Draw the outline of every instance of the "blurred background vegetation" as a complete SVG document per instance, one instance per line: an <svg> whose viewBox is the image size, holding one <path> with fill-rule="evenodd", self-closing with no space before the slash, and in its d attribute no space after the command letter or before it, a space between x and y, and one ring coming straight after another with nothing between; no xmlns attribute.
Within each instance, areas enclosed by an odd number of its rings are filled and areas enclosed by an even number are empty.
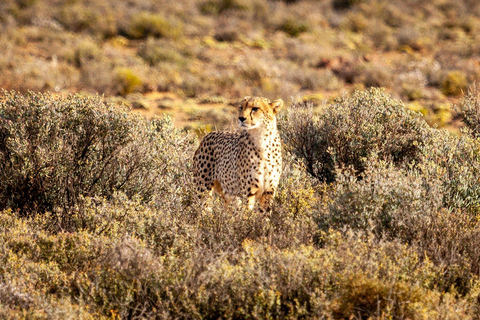
<svg viewBox="0 0 480 320"><path fill-rule="evenodd" d="M228 106L247 94L287 100L308 100L319 106L346 92L376 86L386 87L390 94L405 101L408 108L422 113L429 123L454 128L458 126L457 116L450 107L469 86L480 78L479 54L480 50L480 5L474 0L394 1L370 0L292 0L284 1L262 0L187 0L175 1L131 0L127 1L53 0L5 0L0 3L0 87L24 92L28 90L38 91L100 93L139 110L148 116L167 113L175 116L177 126L188 126L206 130L229 125L232 109Z"/></svg>

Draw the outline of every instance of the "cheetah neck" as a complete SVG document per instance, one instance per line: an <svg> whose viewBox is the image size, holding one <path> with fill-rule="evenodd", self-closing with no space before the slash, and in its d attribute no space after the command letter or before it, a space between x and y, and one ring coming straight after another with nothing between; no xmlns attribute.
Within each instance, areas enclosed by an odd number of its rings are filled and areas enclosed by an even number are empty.
<svg viewBox="0 0 480 320"><path fill-rule="evenodd" d="M274 121L267 126L263 126L249 130L247 132L255 147L259 150L261 155L266 151L268 145L271 145L274 140L278 137L278 133L276 125L276 121Z"/></svg>

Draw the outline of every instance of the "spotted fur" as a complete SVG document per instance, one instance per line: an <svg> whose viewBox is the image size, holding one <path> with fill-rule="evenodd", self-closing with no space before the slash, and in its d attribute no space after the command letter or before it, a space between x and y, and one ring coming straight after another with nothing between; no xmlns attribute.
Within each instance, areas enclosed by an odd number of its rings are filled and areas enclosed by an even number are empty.
<svg viewBox="0 0 480 320"><path fill-rule="evenodd" d="M239 109L239 125L240 129L236 132L213 132L204 137L194 156L194 178L199 192L217 192L227 204L236 197L247 198L249 210L254 208L255 200L259 202L262 210L269 211L279 182L282 167L281 144L277 129L275 115L284 106L281 99L270 102L267 98L251 97L246 97L242 102Z"/></svg>

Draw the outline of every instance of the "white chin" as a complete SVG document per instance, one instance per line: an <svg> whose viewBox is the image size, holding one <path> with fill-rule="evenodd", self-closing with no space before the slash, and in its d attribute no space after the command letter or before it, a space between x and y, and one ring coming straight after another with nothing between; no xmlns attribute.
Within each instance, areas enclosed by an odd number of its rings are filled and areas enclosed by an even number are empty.
<svg viewBox="0 0 480 320"><path fill-rule="evenodd" d="M259 127L259 124L256 124L252 126L244 123L242 123L241 122L240 127L247 129L245 130L249 130L254 129Z"/></svg>

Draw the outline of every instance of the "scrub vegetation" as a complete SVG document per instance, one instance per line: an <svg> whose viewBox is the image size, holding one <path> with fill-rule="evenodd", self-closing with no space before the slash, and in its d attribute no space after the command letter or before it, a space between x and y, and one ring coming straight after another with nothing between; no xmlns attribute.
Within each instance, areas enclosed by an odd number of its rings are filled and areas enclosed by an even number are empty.
<svg viewBox="0 0 480 320"><path fill-rule="evenodd" d="M339 99L316 114L309 102L292 106L278 120L285 148L283 174L272 213L249 211L241 206L224 209L219 199L211 212L205 212L195 198L191 172L193 150L199 145L195 135L175 128L168 117L149 120L108 103L105 98L74 95L59 97L48 94L4 92L0 108L0 317L10 319L121 318L190 319L194 318L351 319L476 319L479 313L479 256L480 163L477 114L479 93L473 89L461 100L457 107L467 126L459 135L430 127L420 116L380 89L369 89Z"/></svg>

